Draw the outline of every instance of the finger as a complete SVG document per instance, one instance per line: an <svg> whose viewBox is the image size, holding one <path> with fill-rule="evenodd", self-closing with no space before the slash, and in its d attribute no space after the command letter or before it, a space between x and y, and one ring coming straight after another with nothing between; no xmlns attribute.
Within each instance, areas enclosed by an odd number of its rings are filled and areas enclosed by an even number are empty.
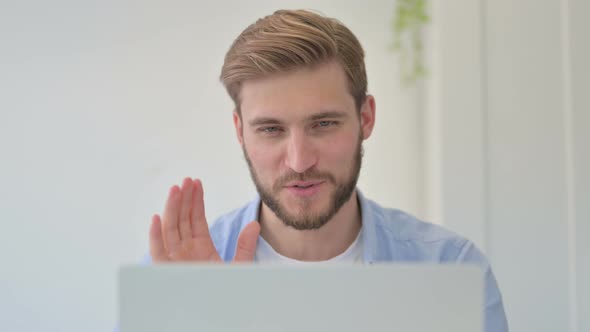
<svg viewBox="0 0 590 332"><path fill-rule="evenodd" d="M181 195L179 187L175 185L170 190L163 217L163 237L168 253L176 252L181 250L181 245L178 224Z"/></svg>
<svg viewBox="0 0 590 332"><path fill-rule="evenodd" d="M198 179L193 180L193 197L191 216L191 221L193 236L193 241L195 253L194 253L199 260L212 261L218 262L222 260L217 251L211 238L205 214L202 182Z"/></svg>
<svg viewBox="0 0 590 332"><path fill-rule="evenodd" d="M199 179L194 179L194 185L191 216L192 232L193 238L201 240L210 240L209 227L206 220L204 204L204 195L202 183Z"/></svg>
<svg viewBox="0 0 590 332"><path fill-rule="evenodd" d="M169 260L164 243L162 236L162 227L160 218L157 214L152 217L152 221L149 234L150 238L150 254L154 262L163 262Z"/></svg>
<svg viewBox="0 0 590 332"><path fill-rule="evenodd" d="M260 226L257 221L253 221L248 224L242 231L239 236L238 239L235 256L234 257L234 262L252 262L254 259L258 237L260 233Z"/></svg>
<svg viewBox="0 0 590 332"><path fill-rule="evenodd" d="M193 182L191 178L187 178L183 181L182 190L182 194L180 211L179 220L179 230L180 238L183 243L192 241L191 221L190 219L192 199L193 189Z"/></svg>

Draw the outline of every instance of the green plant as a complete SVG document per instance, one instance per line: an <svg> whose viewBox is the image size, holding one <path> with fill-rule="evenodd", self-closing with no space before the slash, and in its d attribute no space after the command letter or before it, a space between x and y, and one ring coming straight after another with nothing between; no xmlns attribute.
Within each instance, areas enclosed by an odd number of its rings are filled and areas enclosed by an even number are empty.
<svg viewBox="0 0 590 332"><path fill-rule="evenodd" d="M392 48L399 56L401 76L402 84L409 85L414 83L428 73L424 65L423 52L422 31L430 19L426 12L427 0L397 0L394 14L393 25L394 38Z"/></svg>

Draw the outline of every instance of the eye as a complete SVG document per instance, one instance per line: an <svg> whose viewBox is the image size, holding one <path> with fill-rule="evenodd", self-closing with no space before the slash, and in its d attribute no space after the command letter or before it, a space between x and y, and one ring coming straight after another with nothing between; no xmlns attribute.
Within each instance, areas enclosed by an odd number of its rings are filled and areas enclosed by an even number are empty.
<svg viewBox="0 0 590 332"><path fill-rule="evenodd" d="M318 122L317 121L316 127L322 128L326 128L331 127L337 125L337 121L323 120Z"/></svg>
<svg viewBox="0 0 590 332"><path fill-rule="evenodd" d="M268 127L262 127L257 129L257 131L263 134L270 135L275 135L279 134L282 130L283 129L277 126L270 126Z"/></svg>

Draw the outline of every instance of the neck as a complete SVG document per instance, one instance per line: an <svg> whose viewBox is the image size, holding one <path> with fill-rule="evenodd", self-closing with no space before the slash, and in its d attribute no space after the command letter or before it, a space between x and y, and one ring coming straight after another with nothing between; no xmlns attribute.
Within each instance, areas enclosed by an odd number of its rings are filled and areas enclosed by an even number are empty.
<svg viewBox="0 0 590 332"><path fill-rule="evenodd" d="M355 240L361 228L361 218L356 191L351 196L351 197L329 221L319 229L311 230L297 230L284 224L264 203L261 203L261 209L259 219L261 227L261 236L281 255L294 259L304 261L320 261L330 259L344 252Z"/></svg>

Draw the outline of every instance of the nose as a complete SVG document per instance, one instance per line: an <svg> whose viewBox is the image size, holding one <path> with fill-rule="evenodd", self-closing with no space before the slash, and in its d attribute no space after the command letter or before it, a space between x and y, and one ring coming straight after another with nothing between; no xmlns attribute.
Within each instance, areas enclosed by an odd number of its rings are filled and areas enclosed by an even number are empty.
<svg viewBox="0 0 590 332"><path fill-rule="evenodd" d="M303 173L317 164L317 154L310 139L306 137L305 133L299 133L293 132L289 138L286 152L285 161L286 166L298 173Z"/></svg>

